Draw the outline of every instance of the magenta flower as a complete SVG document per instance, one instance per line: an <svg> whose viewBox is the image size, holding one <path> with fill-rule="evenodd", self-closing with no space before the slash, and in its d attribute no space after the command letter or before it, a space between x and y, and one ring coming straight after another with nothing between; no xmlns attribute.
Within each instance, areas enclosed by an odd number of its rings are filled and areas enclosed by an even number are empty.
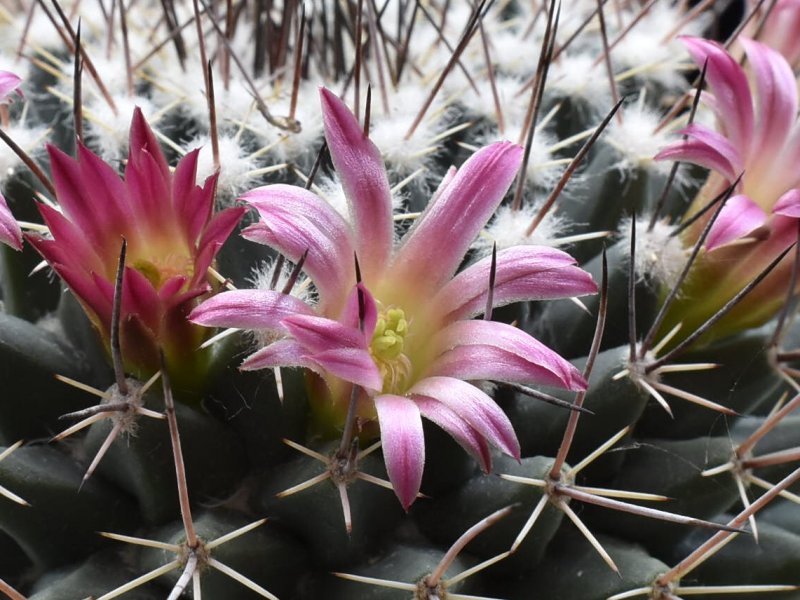
<svg viewBox="0 0 800 600"><path fill-rule="evenodd" d="M682 130L687 138L664 149L656 158L686 161L712 169L708 181L686 214L693 214L743 174L734 196L729 199L710 231L705 248L683 300L678 302L665 327L683 320L687 334L730 299L796 239L796 220L800 213L800 171L796 168L800 158L800 125L797 118L798 104L797 85L792 69L781 54L761 43L740 37L753 75L752 83L738 61L717 43L697 38L682 38L698 67L707 62L707 80L712 93L702 96L717 116L717 130L697 123ZM761 324L774 314L783 301L792 261L789 256L742 302L714 328L718 335ZM687 230L684 240L687 245L693 244L707 221L706 217Z"/></svg>
<svg viewBox="0 0 800 600"><path fill-rule="evenodd" d="M0 105L7 104L12 101L11 95L14 93L21 96L22 94L19 88L22 81L20 77L11 72L0 70Z"/></svg>
<svg viewBox="0 0 800 600"><path fill-rule="evenodd" d="M509 419L488 395L468 381L492 380L552 385L572 390L584 390L586 383L575 367L526 333L508 324L470 318L485 311L491 260L484 258L453 277L470 245L503 198L519 166L522 149L510 143L496 143L475 153L458 171L452 168L423 214L395 248L389 184L379 152L346 106L331 91L321 90L326 140L349 202L350 223L312 192L286 185L270 185L253 190L242 197L259 212L260 221L243 232L248 239L269 245L296 262L307 251L304 270L316 286L319 302L313 306L289 295L263 289L222 292L193 311L190 319L203 325L271 330L278 339L247 358L241 368L256 369L279 366L302 366L318 374L327 383L329 410L341 424L353 384L360 386L359 413L365 421L377 419L388 473L401 504L408 509L419 491L425 455L421 416L448 431L488 471L491 467L490 444L517 458L521 452ZM494 301L498 305L524 300L563 297L594 293L597 287L568 254L553 249L527 246L498 252ZM354 255L358 257L363 280L356 286Z"/></svg>
<svg viewBox="0 0 800 600"><path fill-rule="evenodd" d="M170 369L180 378L206 359L195 351L208 332L187 322L186 316L202 296L211 290L206 273L221 246L243 215L244 208L232 208L213 215L216 175L209 177L201 188L195 185L198 150L186 154L172 174L154 135L138 108L133 115L130 136L130 148L123 181L114 169L80 143L76 160L52 146L48 148L57 198L61 212L41 203L39 209L50 231L50 238L31 235L27 238L75 294L107 344L109 340L115 276L122 239L127 240L127 259L123 279L121 330L122 353L128 370L141 377L159 370L159 349L163 349Z"/></svg>
<svg viewBox="0 0 800 600"><path fill-rule="evenodd" d="M22 235L20 227L10 211L5 200L4 196L0 193L0 243L4 243L17 250L22 250Z"/></svg>

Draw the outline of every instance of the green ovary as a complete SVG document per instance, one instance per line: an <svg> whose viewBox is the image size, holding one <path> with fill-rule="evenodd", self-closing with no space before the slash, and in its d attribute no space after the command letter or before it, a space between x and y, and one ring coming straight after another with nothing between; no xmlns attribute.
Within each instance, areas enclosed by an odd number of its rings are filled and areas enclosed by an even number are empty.
<svg viewBox="0 0 800 600"><path fill-rule="evenodd" d="M370 351L383 376L383 392L402 393L409 382L412 371L412 366L410 360L404 352L408 330L408 324L403 310L398 308L391 308L380 312L370 346Z"/></svg>

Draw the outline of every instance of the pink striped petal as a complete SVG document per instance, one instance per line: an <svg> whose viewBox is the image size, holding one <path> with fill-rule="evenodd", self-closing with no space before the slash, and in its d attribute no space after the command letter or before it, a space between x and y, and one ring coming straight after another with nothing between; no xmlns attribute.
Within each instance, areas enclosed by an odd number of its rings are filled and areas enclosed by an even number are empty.
<svg viewBox="0 0 800 600"><path fill-rule="evenodd" d="M379 392L383 386L383 378L371 355L367 349L363 348L341 347L310 354L307 359L320 366L322 370L341 379L358 385L371 392Z"/></svg>
<svg viewBox="0 0 800 600"><path fill-rule="evenodd" d="M369 281L383 272L390 258L393 240L393 228L391 198L388 180L380 151L364 133L361 125L344 103L329 90L322 88L320 92L325 135L333 164L340 178L348 203L355 234L356 248L365 279Z"/></svg>
<svg viewBox="0 0 800 600"><path fill-rule="evenodd" d="M693 124L683 129L680 133L687 135L690 139L675 142L662 150L656 155L655 160L670 160L690 162L716 171L722 175L730 182L734 181L743 170L742 158L739 152L725 136L699 124Z"/></svg>
<svg viewBox="0 0 800 600"><path fill-rule="evenodd" d="M752 146L750 148L750 160L773 160L775 153L780 151L796 119L798 106L797 83L792 70L786 59L777 52L765 45L740 36L739 40L746 52L756 78L756 85L757 115L758 121Z"/></svg>
<svg viewBox="0 0 800 600"><path fill-rule="evenodd" d="M359 289L364 305L364 337L367 344L372 339L377 321L377 305L374 298L364 284L360 283L353 290L349 296L341 315L339 321L347 327L355 328L359 328L360 324Z"/></svg>
<svg viewBox="0 0 800 600"><path fill-rule="evenodd" d="M481 435L460 416L444 404L432 398L421 396L415 396L414 400L423 416L431 421L451 435L464 449L478 461L484 472L489 473L492 467L491 453L485 437Z"/></svg>
<svg viewBox="0 0 800 600"><path fill-rule="evenodd" d="M597 287L589 274L576 266L576 261L569 254L553 248L534 246L516 246L498 252L497 257L493 306L502 306L513 302L571 297L596 293ZM445 316L445 322L470 318L485 311L492 260L489 256L468 267L443 287L432 302Z"/></svg>
<svg viewBox="0 0 800 600"><path fill-rule="evenodd" d="M586 389L586 382L580 373L572 364L525 332L504 323L489 321L458 321L448 326L441 334L440 343L447 350L437 358L429 373L467 380L480 380L484 379L550 385L577 391Z"/></svg>
<svg viewBox="0 0 800 600"><path fill-rule="evenodd" d="M293 296L270 290L233 290L220 293L203 302L190 313L189 320L200 325L211 327L233 327L243 329L263 329L281 331L287 331L281 322L286 318L295 315L312 315L313 311L307 304Z"/></svg>
<svg viewBox="0 0 800 600"><path fill-rule="evenodd" d="M308 253L303 269L313 280L325 305L340 305L355 284L354 251L348 224L328 204L309 191L293 186L279 184L260 187L245 194L241 199L249 203L257 209L261 217L260 222L246 229L242 235L247 239L268 245L283 253L296 263L307 249Z"/></svg>
<svg viewBox="0 0 800 600"><path fill-rule="evenodd" d="M710 252L716 248L742 237L765 223L768 215L758 205L745 195L735 195L728 200L710 230L706 242L706 250Z"/></svg>
<svg viewBox="0 0 800 600"><path fill-rule="evenodd" d="M240 369L245 371L277 367L296 367L307 368L318 372L319 370L313 362L307 359L305 348L295 340L286 339L276 341L252 354L241 364Z"/></svg>
<svg viewBox="0 0 800 600"><path fill-rule="evenodd" d="M82 235L80 227L75 225L59 212L45 204L38 204L37 207L54 239L53 243L43 244L38 244L34 242L39 236L29 236L30 240L48 262L72 265L87 272L104 269L104 265L95 248L90 245L86 237Z"/></svg>
<svg viewBox="0 0 800 600"><path fill-rule="evenodd" d="M717 115L734 147L745 148L751 144L753 135L753 103L748 80L741 66L720 44L700 38L682 37L681 40L700 69L708 59L706 79L715 96L715 107Z"/></svg>
<svg viewBox="0 0 800 600"><path fill-rule="evenodd" d="M416 404L410 399L394 395L379 395L374 400L380 426L382 449L388 474L394 490L404 509L408 510L419 492L425 460L425 446L420 411Z"/></svg>
<svg viewBox="0 0 800 600"><path fill-rule="evenodd" d="M0 70L0 104L9 103L9 96L16 91L20 96L22 94L18 89L22 81L20 77L13 73Z"/></svg>
<svg viewBox="0 0 800 600"><path fill-rule="evenodd" d="M462 380L449 377L427 377L416 383L408 392L414 397L419 396L434 398L449 408L491 443L507 454L515 458L520 459L520 447L512 425L508 418L492 398L473 385Z"/></svg>
<svg viewBox="0 0 800 600"><path fill-rule="evenodd" d="M2 193L0 193L0 242L8 245L18 251L22 249L22 233L19 225L13 216Z"/></svg>
<svg viewBox="0 0 800 600"><path fill-rule="evenodd" d="M452 277L472 242L494 212L508 189L521 163L523 148L508 142L500 142L486 147L473 154L441 192L437 200L429 205L405 237L396 255L392 269L392 277L399 281L412 281L424 291L437 290Z"/></svg>
<svg viewBox="0 0 800 600"><path fill-rule="evenodd" d="M792 189L782 195L773 208L773 213L789 217L800 218L800 189Z"/></svg>

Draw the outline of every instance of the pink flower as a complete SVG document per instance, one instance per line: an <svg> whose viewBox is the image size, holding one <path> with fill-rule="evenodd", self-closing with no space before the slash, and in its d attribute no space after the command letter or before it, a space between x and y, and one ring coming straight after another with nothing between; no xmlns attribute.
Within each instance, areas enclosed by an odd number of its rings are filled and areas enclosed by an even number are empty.
<svg viewBox="0 0 800 600"><path fill-rule="evenodd" d="M17 250L22 250L22 233L19 225L12 215L2 194L0 194L0 243L4 243Z"/></svg>
<svg viewBox="0 0 800 600"><path fill-rule="evenodd" d="M7 104L12 101L11 94L16 92L17 95L23 96L19 88L22 81L20 77L13 73L6 71L0 70L0 105Z"/></svg>
<svg viewBox="0 0 800 600"><path fill-rule="evenodd" d="M504 323L470 319L485 310L492 258L484 258L455 275L470 245L500 203L520 165L522 149L510 143L497 143L477 151L458 171L452 168L422 215L395 248L389 184L379 150L363 132L355 117L333 93L321 90L326 140L349 202L350 223L312 192L286 185L272 185L253 190L242 197L259 212L260 221L243 232L246 238L269 245L296 262L307 251L304 269L315 285L320 300L313 306L291 296L273 291L245 290L220 293L193 311L190 319L204 325L270 330L280 338L245 359L242 369L300 365L321 375L329 388L335 414L342 417L354 383L362 388L359 411L366 420L377 417L388 474L403 506L408 509L419 491L425 455L421 416L448 431L487 471L491 469L490 443L513 457L521 454L510 420L488 395L468 381L492 380L552 385L582 391L587 385L575 367L522 330ZM495 305L525 300L564 297L594 293L597 287L569 255L554 249L528 246L510 248L497 254ZM360 264L362 280L357 286L353 255Z"/></svg>
<svg viewBox="0 0 800 600"><path fill-rule="evenodd" d="M763 10L770 10L763 24L758 15L750 21L749 27L744 31L752 30L761 42L781 53L792 66L797 66L800 61L800 37L798 33L800 29L800 0L779 0L764 6Z"/></svg>
<svg viewBox="0 0 800 600"><path fill-rule="evenodd" d="M681 131L689 138L668 146L655 158L685 161L712 169L709 179L686 214L692 215L743 174L734 196L729 199L709 232L705 248L682 299L677 302L664 327L683 321L683 333L688 334L738 292L796 239L796 220L800 213L800 124L797 117L798 106L797 85L792 69L782 55L763 44L740 37L752 72L752 82L737 61L718 43L697 38L682 38L698 67L707 62L707 81L712 93L702 95L717 116L717 130L697 123ZM788 256L749 296L715 326L714 337L764 323L782 305L793 260ZM687 230L683 240L688 245L695 243L710 214Z"/></svg>
<svg viewBox="0 0 800 600"><path fill-rule="evenodd" d="M31 236L27 238L75 294L107 344L109 339L115 276L122 239L127 240L127 257L123 283L121 342L126 368L141 377L159 369L159 349L163 349L169 366L179 378L206 359L195 351L208 332L187 322L186 316L199 298L211 290L207 277L207 271L221 246L243 216L244 208L232 208L213 215L216 175L208 178L202 187L195 186L198 150L186 154L172 174L154 135L138 108L133 115L130 136L130 148L124 180L106 163L80 143L77 161L51 145L48 149L60 212L44 204L38 206L52 237Z"/></svg>

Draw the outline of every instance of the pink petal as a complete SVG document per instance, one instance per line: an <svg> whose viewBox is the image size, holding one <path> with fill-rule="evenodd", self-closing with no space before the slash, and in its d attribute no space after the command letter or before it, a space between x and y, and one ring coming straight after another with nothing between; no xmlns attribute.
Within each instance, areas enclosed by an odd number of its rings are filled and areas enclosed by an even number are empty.
<svg viewBox="0 0 800 600"><path fill-rule="evenodd" d="M767 218L766 213L758 205L745 195L737 195L731 197L724 206L709 232L706 242L706 250L710 252L716 248L735 240L749 233L764 224Z"/></svg>
<svg viewBox="0 0 800 600"><path fill-rule="evenodd" d="M258 370L266 368L281 367L300 367L318 371L317 367L306 356L306 349L296 341L289 339L276 341L252 354L244 361L240 367L241 370Z"/></svg>
<svg viewBox="0 0 800 600"><path fill-rule="evenodd" d="M200 238L203 229L212 217L214 198L218 173L215 173L209 177L201 188L196 185L197 164L199 156L199 148L186 154L176 166L172 181L172 194L176 220L185 228L187 241L193 244Z"/></svg>
<svg viewBox="0 0 800 600"><path fill-rule="evenodd" d="M444 404L432 398L421 396L415 396L414 400L423 416L431 421L451 435L464 449L478 461L485 473L490 473L492 464L491 453L485 437L481 435L460 416Z"/></svg>
<svg viewBox="0 0 800 600"><path fill-rule="evenodd" d="M282 323L293 337L306 348L308 357L327 371L336 376L371 390L381 390L383 381L382 376L369 352L363 332L356 328L346 326L334 320L315 316L296 315L284 319Z"/></svg>
<svg viewBox="0 0 800 600"><path fill-rule="evenodd" d="M782 195L773 208L773 213L789 217L800 218L800 190L796 189L792 189Z"/></svg>
<svg viewBox="0 0 800 600"><path fill-rule="evenodd" d="M553 248L534 246L516 246L498 252L497 257L493 303L495 307L521 301L571 297L596 293L597 287L589 274L577 267L575 259L566 253ZM484 312L488 291L492 258L489 256L468 267L443 287L432 302L444 314L446 322L468 318Z"/></svg>
<svg viewBox="0 0 800 600"><path fill-rule="evenodd" d="M416 404L407 398L394 395L380 395L375 398L375 406L377 411L381 434L382 449L388 475L397 496L406 511L414 501L420 489L425 459L425 446L420 411Z"/></svg>
<svg viewBox="0 0 800 600"><path fill-rule="evenodd" d="M763 160L772 160L775 154L782 148L796 118L798 106L797 83L792 70L786 59L777 52L763 44L740 36L739 40L746 52L756 78L756 92L758 121L755 138L751 147L750 158L756 161Z"/></svg>
<svg viewBox="0 0 800 600"><path fill-rule="evenodd" d="M170 173L168 165L155 135L146 120L140 108L135 107L130 129L129 152L129 160L138 163L146 156L152 157L154 165L164 180L170 181Z"/></svg>
<svg viewBox="0 0 800 600"><path fill-rule="evenodd" d="M126 267L124 271L122 302L122 316L134 314L139 316L145 326L150 330L154 337L158 339L161 326L161 321L163 313L163 308L157 293L151 282L144 275L134 268ZM95 283L99 285L99 277L95 276Z"/></svg>
<svg viewBox="0 0 800 600"><path fill-rule="evenodd" d="M20 77L13 73L0 70L0 104L7 103L9 100L8 96L15 91L21 95L21 93L18 89L22 81Z"/></svg>
<svg viewBox="0 0 800 600"><path fill-rule="evenodd" d="M341 347L314 353L308 355L308 359L319 366L323 370L339 378L360 386L371 392L379 392L383 386L383 379L369 351L363 348Z"/></svg>
<svg viewBox="0 0 800 600"><path fill-rule="evenodd" d="M492 398L476 387L462 380L449 377L427 377L416 383L408 392L414 396L428 397L437 400L449 408L490 442L504 452L518 459L520 458L520 446L510 421Z"/></svg>
<svg viewBox="0 0 800 600"><path fill-rule="evenodd" d="M0 242L8 245L18 251L22 249L22 234L21 229L8 207L4 197L0 192Z"/></svg>
<svg viewBox="0 0 800 600"><path fill-rule="evenodd" d="M393 240L393 228L391 198L388 180L380 151L363 132L363 128L344 103L329 90L322 88L320 92L325 133L332 161L339 176L348 202L355 235L357 253L367 282L383 272L390 258Z"/></svg>
<svg viewBox="0 0 800 600"><path fill-rule="evenodd" d="M37 207L54 239L51 244L34 244L46 260L51 263L58 262L74 266L85 271L104 270L104 265L97 253L95 248L90 245L86 237L82 234L81 229L56 210L44 204L38 204ZM33 242L36 236L28 238Z"/></svg>
<svg viewBox="0 0 800 600"><path fill-rule="evenodd" d="M693 124L683 129L680 133L687 135L690 139L678 141L666 147L656 155L655 160L672 160L690 162L718 172L730 182L734 181L742 171L742 158L739 152L725 136L699 124Z"/></svg>
<svg viewBox="0 0 800 600"><path fill-rule="evenodd" d="M469 247L502 200L514 177L521 161L523 148L508 142L500 142L486 147L476 152L461 168L443 190L437 200L429 205L405 237L396 255L392 269L392 277L399 281L412 281L423 290L437 290L452 277Z"/></svg>
<svg viewBox="0 0 800 600"><path fill-rule="evenodd" d="M687 48L698 67L702 68L707 58L708 64L706 79L715 96L715 107L717 115L734 147L742 149L750 145L753 134L753 104L748 80L742 68L734 58L718 43L700 38L682 37L681 40Z"/></svg>
<svg viewBox="0 0 800 600"><path fill-rule="evenodd" d="M449 326L441 333L440 344L447 350L436 359L429 373L467 380L479 380L484 379L550 385L577 391L586 389L586 382L580 373L572 364L525 332L506 324L497 321L457 321Z"/></svg>
<svg viewBox="0 0 800 600"><path fill-rule="evenodd" d="M243 207L232 207L219 212L209 221L197 246L194 269L193 286L206 279L208 269L224 243L236 227L247 210Z"/></svg>
<svg viewBox="0 0 800 600"><path fill-rule="evenodd" d="M245 238L268 245L283 253L291 260L297 262L307 249L308 253L303 269L313 280L325 305L341 305L355 283L354 250L348 225L330 205L308 191L290 185L269 185L248 192L241 198L255 207L261 216L260 222L247 228L242 234Z"/></svg>
<svg viewBox="0 0 800 600"><path fill-rule="evenodd" d="M363 328L365 341L369 343L373 336L377 320L377 305L374 298L364 284L360 283L351 293L340 316L339 321L347 327L356 328L360 327L359 310L359 289L364 303L364 326Z"/></svg>
<svg viewBox="0 0 800 600"><path fill-rule="evenodd" d="M287 331L281 323L285 318L295 315L312 315L313 311L307 304L293 296L270 290L233 290L220 293L203 302L190 313L189 320L200 325L211 327L233 327L243 329L263 329L281 331Z"/></svg>

